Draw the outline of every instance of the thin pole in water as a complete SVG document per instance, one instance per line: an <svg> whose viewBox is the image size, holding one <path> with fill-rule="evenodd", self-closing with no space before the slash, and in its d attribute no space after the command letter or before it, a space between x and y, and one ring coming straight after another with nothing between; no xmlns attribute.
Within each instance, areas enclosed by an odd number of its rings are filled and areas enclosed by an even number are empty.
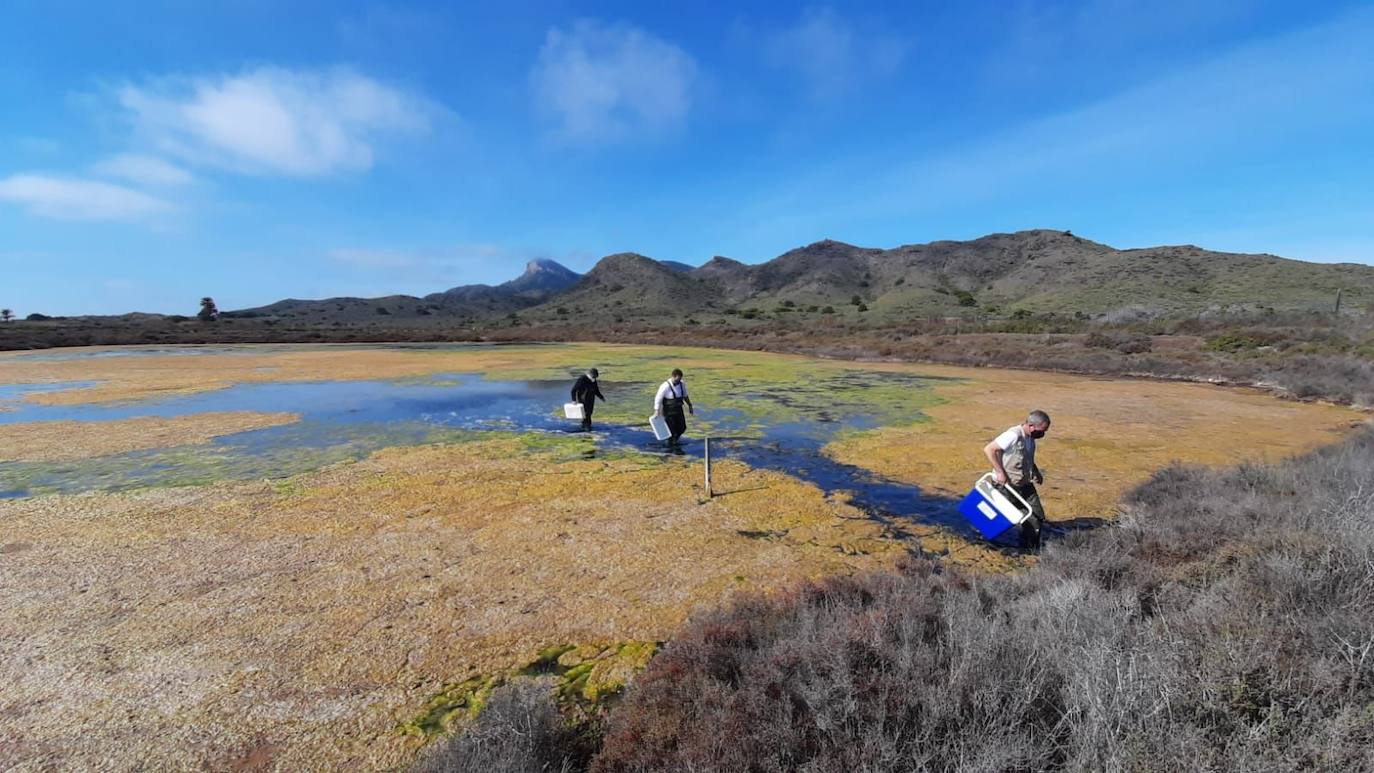
<svg viewBox="0 0 1374 773"><path fill-rule="evenodd" d="M704 443L705 483L706 495L708 499L713 497L712 483L711 478L711 466L710 437L706 436Z"/></svg>

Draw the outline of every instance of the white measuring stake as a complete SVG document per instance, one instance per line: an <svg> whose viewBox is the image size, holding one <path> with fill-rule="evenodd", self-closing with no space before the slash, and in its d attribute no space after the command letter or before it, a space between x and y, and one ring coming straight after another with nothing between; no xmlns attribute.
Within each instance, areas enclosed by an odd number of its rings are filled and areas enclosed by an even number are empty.
<svg viewBox="0 0 1374 773"><path fill-rule="evenodd" d="M710 438L708 435L704 441L705 483L706 495L708 499L713 497L713 493L711 477L711 465Z"/></svg>

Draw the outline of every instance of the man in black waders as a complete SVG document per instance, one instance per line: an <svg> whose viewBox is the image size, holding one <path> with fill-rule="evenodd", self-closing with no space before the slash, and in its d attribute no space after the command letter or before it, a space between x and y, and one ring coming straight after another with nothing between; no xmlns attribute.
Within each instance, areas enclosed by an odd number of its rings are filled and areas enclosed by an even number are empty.
<svg viewBox="0 0 1374 773"><path fill-rule="evenodd" d="M679 369L672 369L670 378L661 385L656 394L654 402L655 415L663 417L671 435L668 444L671 448L680 446L680 438L686 429L686 420L682 409L685 403L688 413L695 413L683 379L683 372Z"/></svg>
<svg viewBox="0 0 1374 773"><path fill-rule="evenodd" d="M571 390L571 398L573 402L581 403L583 410L583 415L581 427L582 431L590 431L592 426L591 421L596 398L605 399L601 392L597 381L599 373L597 368L591 368L577 379Z"/></svg>
<svg viewBox="0 0 1374 773"><path fill-rule="evenodd" d="M1009 428L985 446L984 453L992 465L996 482L1000 485L1008 485L1020 495L1032 509L1032 514L1021 525L1019 546L1026 549L1039 549L1041 539L1041 532L1046 516L1035 484L1043 484L1043 476L1035 461L1036 442L1045 435L1051 425L1050 417L1042 410L1031 411L1024 423Z"/></svg>

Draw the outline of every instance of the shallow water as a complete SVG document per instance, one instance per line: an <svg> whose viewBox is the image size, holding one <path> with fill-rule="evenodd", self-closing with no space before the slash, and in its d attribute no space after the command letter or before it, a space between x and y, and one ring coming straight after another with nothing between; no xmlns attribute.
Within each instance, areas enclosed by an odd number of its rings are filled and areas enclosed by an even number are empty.
<svg viewBox="0 0 1374 773"><path fill-rule="evenodd" d="M140 451L66 463L0 463L0 497L202 483L220 479L280 478L336 462L361 458L389 446L470 439L485 431L575 433L579 423L561 416L569 381L487 380L482 374L458 373L403 380L296 382L237 384L221 390L125 403L59 405L11 401L12 411L0 413L0 423L69 420L94 423L137 417L173 417L215 411L291 412L301 414L301 422L221 436L208 445ZM829 494L847 491L856 505L896 525L892 519L907 518L958 524L954 501L925 495L913 486L883 479L866 470L829 459L820 450L841 431L872 428L885 418L852 403L831 403L815 409L804 407L814 397L796 390L771 390L753 383L736 392L735 407L702 407L689 420L689 433L680 449L670 450L654 440L646 423L607 423L595 418L594 453L634 451L702 457L704 446L698 434L711 432L713 458L739 460L753 467L783 472L814 484ZM618 383L604 388L610 400L648 403L655 384ZM770 405L787 407L802 420L767 424L759 419ZM0 387L0 399L17 400L24 392L59 388L52 385ZM864 379L885 378L882 374L865 374ZM920 414L907 412L907 421L918 419Z"/></svg>

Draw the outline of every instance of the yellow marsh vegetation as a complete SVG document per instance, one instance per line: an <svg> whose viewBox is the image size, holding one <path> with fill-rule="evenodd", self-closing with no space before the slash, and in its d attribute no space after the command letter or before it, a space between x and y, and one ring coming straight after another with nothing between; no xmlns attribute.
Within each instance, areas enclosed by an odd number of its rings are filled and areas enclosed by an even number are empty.
<svg viewBox="0 0 1374 773"><path fill-rule="evenodd" d="M723 461L715 472L719 498L702 501L699 464L637 453L582 459L583 438L532 442L525 435L495 433L487 441L389 448L364 459L278 480L0 500L0 582L7 600L0 611L0 678L16 711L0 713L0 736L19 740L0 750L0 768L56 750L61 765L79 767L224 767L264 751L282 768L404 765L425 733L478 695L466 687L527 666L552 647L599 653L666 638L696 606L715 604L737 589L768 589L805 577L886 567L917 544L994 572L1019 562L933 526L913 525L906 543L844 501L787 475ZM1040 457L1050 477L1044 494L1053 519L1108 515L1119 493L1172 459L1217 464L1290 455L1337 438L1363 417L1353 411L1204 386L888 364L854 364L745 352L574 345L423 351L327 348L237 354L47 362L0 356L0 383L99 382L91 388L30 396L54 404L134 399L276 380L419 378L438 373L479 372L498 378L551 378L598 364L605 380L655 382L673 365L687 370L698 401L706 405L753 381L761 388L834 377L843 398L901 407L914 389L840 376L891 372L938 376L923 388L908 422L840 437L827 450L836 458L933 491L957 494L982 469L978 447L1031 406L1050 410L1056 421ZM603 418L642 418L644 403L614 406ZM48 428L54 449L91 428ZM217 430L202 425L176 437L189 443ZM579 676L594 669L571 659L566 669ZM777 418L779 407L759 408L760 422Z"/></svg>

